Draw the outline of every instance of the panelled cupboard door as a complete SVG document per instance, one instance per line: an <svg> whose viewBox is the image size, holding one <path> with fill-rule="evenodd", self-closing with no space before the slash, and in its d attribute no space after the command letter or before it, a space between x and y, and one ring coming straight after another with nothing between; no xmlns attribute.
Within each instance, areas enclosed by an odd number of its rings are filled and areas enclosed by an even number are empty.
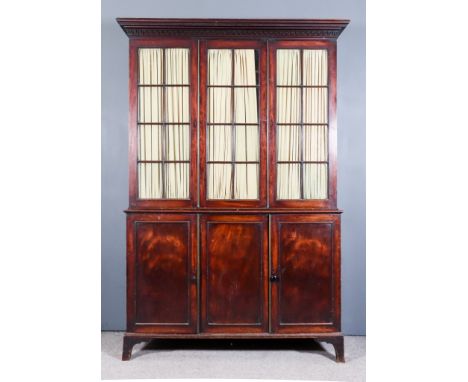
<svg viewBox="0 0 468 382"><path fill-rule="evenodd" d="M340 330L339 316L340 310L340 215L318 215L277 215L272 217L272 256L271 275L272 331L279 333L319 332L335 332Z"/></svg>
<svg viewBox="0 0 468 382"><path fill-rule="evenodd" d="M221 216L217 215L206 215L201 217L201 323L203 332L234 333L245 333L268 332L268 221L265 215L242 216L236 215Z"/></svg>
<svg viewBox="0 0 468 382"><path fill-rule="evenodd" d="M196 315L197 309L197 290L196 229L196 215L134 214L129 214L127 218L128 231L127 244L127 313L128 331L151 333L195 333L197 325Z"/></svg>

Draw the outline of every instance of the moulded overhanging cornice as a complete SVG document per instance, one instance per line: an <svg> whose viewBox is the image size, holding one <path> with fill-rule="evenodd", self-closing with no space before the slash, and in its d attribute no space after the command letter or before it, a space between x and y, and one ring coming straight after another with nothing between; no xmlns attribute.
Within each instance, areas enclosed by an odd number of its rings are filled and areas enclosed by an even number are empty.
<svg viewBox="0 0 468 382"><path fill-rule="evenodd" d="M349 20L341 19L170 19L148 18L116 18L117 21L129 38L148 37L185 37L235 37L272 38L313 38L336 39L349 23Z"/></svg>

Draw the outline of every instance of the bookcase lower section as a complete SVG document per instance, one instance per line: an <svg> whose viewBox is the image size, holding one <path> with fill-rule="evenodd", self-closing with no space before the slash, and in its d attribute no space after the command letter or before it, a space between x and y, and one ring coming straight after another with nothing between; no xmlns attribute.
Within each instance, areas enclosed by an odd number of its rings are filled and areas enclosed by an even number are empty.
<svg viewBox="0 0 468 382"><path fill-rule="evenodd" d="M260 339L301 338L329 342L335 347L337 361L343 362L343 338L341 334L340 275L340 213L277 214L271 213L208 214L204 213L160 213L151 211L127 214L127 332L124 337L123 360L130 360L133 344L159 338L212 339Z"/></svg>

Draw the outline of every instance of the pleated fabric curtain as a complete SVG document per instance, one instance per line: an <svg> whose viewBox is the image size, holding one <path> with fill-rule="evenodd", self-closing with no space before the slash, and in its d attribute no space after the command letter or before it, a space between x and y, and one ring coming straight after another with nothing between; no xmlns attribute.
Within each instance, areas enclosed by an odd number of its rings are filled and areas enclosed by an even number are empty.
<svg viewBox="0 0 468 382"><path fill-rule="evenodd" d="M217 124L208 126L208 161L227 162L231 161L232 157L232 109L232 90L228 87L213 87L208 89L208 122ZM207 165L208 178L207 183L208 199L231 199L231 194L232 164L214 163ZM218 86L230 86L232 79L232 54L231 50L208 50L208 84Z"/></svg>
<svg viewBox="0 0 468 382"><path fill-rule="evenodd" d="M189 154L190 150L189 95L189 83L189 49L139 49L139 85L139 102L138 111L139 125L138 166L139 198L144 199L187 199L189 194ZM306 50L278 49L277 54L277 193L278 199L323 199L327 197L328 169L328 123L327 50ZM208 162L230 162L208 164L208 199L257 199L259 188L259 135L255 53L254 49L210 49L208 53L208 84L216 86L208 88Z"/></svg>
<svg viewBox="0 0 468 382"><path fill-rule="evenodd" d="M259 169L259 146L258 105L256 83L255 51L250 49L246 50L210 49L208 53L208 137L208 165L207 193L208 199L258 199ZM235 163L237 162L258 162L256 163ZM231 163L209 163L213 162L229 162ZM239 123L248 124L254 125L238 125ZM254 86L249 88L244 86Z"/></svg>
<svg viewBox="0 0 468 382"><path fill-rule="evenodd" d="M328 89L319 87L305 87L303 90L303 124L311 123L315 125L303 125L304 161L326 162L328 158ZM303 50L303 86L324 86L328 84L328 75L327 50ZM328 167L327 163L305 163L303 170L304 187L303 194L304 199L326 199L328 192Z"/></svg>
<svg viewBox="0 0 468 382"><path fill-rule="evenodd" d="M301 59L301 51L297 49L277 49L277 162L277 199L283 200L306 199L326 199L328 191L328 99L327 80L328 68L326 50L303 50Z"/></svg>
<svg viewBox="0 0 468 382"><path fill-rule="evenodd" d="M165 88L166 94L166 138L166 161L189 161L190 144L189 115L189 87L171 86ZM189 192L189 163L168 163L165 170L165 179L164 183L166 188L165 196L169 199L184 199L188 198ZM172 85L189 84L188 78L189 68L188 63L189 49L166 49L165 72L167 85Z"/></svg>
<svg viewBox="0 0 468 382"><path fill-rule="evenodd" d="M139 86L139 101L138 116L139 130L138 161L144 161L138 164L139 199L187 199L189 195L189 154L190 150L189 109L189 86L179 86L189 84L189 69L188 65L189 57L189 50L184 48L173 49L139 49L139 84L144 86Z"/></svg>
<svg viewBox="0 0 468 382"><path fill-rule="evenodd" d="M138 122L146 124L138 126L139 132L138 161L162 161L163 129L163 125L149 125L148 123L163 123L163 89L160 87L152 87L148 85L161 85L163 81L162 65L163 55L163 49L139 49L139 84L145 86L139 87L138 112ZM161 163L138 163L138 174L139 196L142 199L158 199L162 197L163 191L163 185Z"/></svg>
<svg viewBox="0 0 468 382"><path fill-rule="evenodd" d="M282 161L295 162L291 163L278 164L277 171L277 199L300 199L301 195L300 173L301 147L301 128L300 124L301 120L301 89L297 87L289 87L287 88L277 87L276 91L277 101L277 142L278 162ZM301 73L300 50L277 50L277 85L286 86L299 86L301 83ZM286 123L291 125L280 125Z"/></svg>
<svg viewBox="0 0 468 382"><path fill-rule="evenodd" d="M235 123L252 124L257 125L236 125L235 132L235 161L259 162L259 137L258 114L257 88L247 87L234 88ZM258 199L259 185L259 164L248 164L235 164L234 195L234 199ZM234 50L234 86L256 86L255 51L251 49L249 50Z"/></svg>

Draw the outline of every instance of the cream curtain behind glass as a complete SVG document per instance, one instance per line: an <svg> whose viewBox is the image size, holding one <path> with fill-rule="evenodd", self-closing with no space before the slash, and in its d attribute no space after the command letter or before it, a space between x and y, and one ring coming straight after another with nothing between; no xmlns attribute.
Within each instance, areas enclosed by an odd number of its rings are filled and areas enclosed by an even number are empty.
<svg viewBox="0 0 468 382"><path fill-rule="evenodd" d="M166 128L166 161L189 161L190 144L189 139L190 133L188 124L190 120L189 115L189 87L184 87L175 86L165 88L166 94L166 121L168 124ZM189 190L189 163L168 163L165 169L165 178L166 198L171 199L184 199L188 198ZM189 49L166 49L166 65L165 69L166 77L166 83L171 85L188 84L188 74L189 70L188 63Z"/></svg>
<svg viewBox="0 0 468 382"><path fill-rule="evenodd" d="M256 88L245 88L216 87L208 89L208 123L218 124L213 126L208 126L208 161L232 161L233 157L235 161L244 161L259 162L259 136L258 125L254 126L236 125L236 123L249 123L258 124L257 93ZM208 199L258 199L259 164L240 164L208 164ZM223 49L209 49L208 54L208 85L223 86L235 86L256 85L255 50L234 50L234 58L231 50ZM234 59L234 73L231 65ZM234 170L234 183L232 175Z"/></svg>
<svg viewBox="0 0 468 382"><path fill-rule="evenodd" d="M326 50L302 50L303 59L301 63L301 51L297 49L277 49L277 158L278 162L284 161L297 163L277 163L277 199L322 199L327 198L328 169L326 163L305 163L301 166L301 161L326 162L328 157L327 127L328 103L328 98L327 88L307 87L308 86L326 86L328 81L327 77L328 67Z"/></svg>
<svg viewBox="0 0 468 382"><path fill-rule="evenodd" d="M301 97L300 88L285 88L277 87L277 141L278 161L290 161L299 162L301 158L300 145L301 138L300 115L300 107ZM277 50L277 85L299 86L301 82L300 74L301 74L300 50ZM298 199L301 197L300 184L300 164L296 163L277 164L277 199ZM298 124L281 126L281 123Z"/></svg>
<svg viewBox="0 0 468 382"><path fill-rule="evenodd" d="M161 123L161 125L139 125L139 136L138 161L186 161L186 163L138 163L139 195L140 199L187 199L189 194L189 150L190 146L189 115L189 87L173 86L168 87L159 86L155 87L139 87L139 122L150 123ZM163 83L171 85L188 85L188 67L189 49L183 49L152 49L139 49L139 85L163 85Z"/></svg>
<svg viewBox="0 0 468 382"><path fill-rule="evenodd" d="M328 162L328 156L328 108L328 88L303 88L303 123L322 124L324 125L304 125L303 129L304 137L304 161L311 161ZM328 83L328 73L327 50L303 50L303 63L304 67L303 82L304 86L326 86ZM303 170L304 194L304 199L326 199L328 195L328 167L327 163L305 163Z"/></svg>
<svg viewBox="0 0 468 382"><path fill-rule="evenodd" d="M208 126L208 161L230 161L232 153L231 130L232 111L231 110L231 87L208 88L208 122L220 124L221 125ZM232 54L231 50L208 50L208 67L209 85L231 85L232 77ZM232 166L229 164L209 164L207 169L208 173L208 199L231 199L231 178Z"/></svg>
<svg viewBox="0 0 468 382"><path fill-rule="evenodd" d="M258 199L259 164L236 164L235 169L234 192L234 199ZM236 144L235 161L259 161L259 133L258 126L236 125L235 136ZM257 88L234 88L234 103L235 107L234 114L236 123L258 123L258 117ZM251 49L249 50L234 50L234 85L241 86L252 85L256 85L255 60L255 51Z"/></svg>

